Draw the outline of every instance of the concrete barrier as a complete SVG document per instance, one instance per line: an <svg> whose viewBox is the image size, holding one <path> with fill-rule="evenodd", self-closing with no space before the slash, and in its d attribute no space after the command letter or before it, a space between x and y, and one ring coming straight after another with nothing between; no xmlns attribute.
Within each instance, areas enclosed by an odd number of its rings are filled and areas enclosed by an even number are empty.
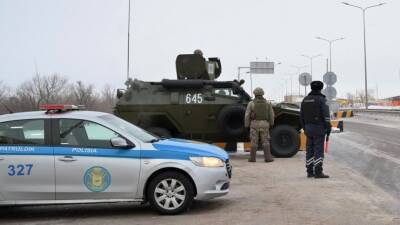
<svg viewBox="0 0 400 225"><path fill-rule="evenodd" d="M346 110L342 111L339 111L335 113L334 114L335 117L339 119L339 118L343 118L352 117L354 116L354 114L353 110Z"/></svg>

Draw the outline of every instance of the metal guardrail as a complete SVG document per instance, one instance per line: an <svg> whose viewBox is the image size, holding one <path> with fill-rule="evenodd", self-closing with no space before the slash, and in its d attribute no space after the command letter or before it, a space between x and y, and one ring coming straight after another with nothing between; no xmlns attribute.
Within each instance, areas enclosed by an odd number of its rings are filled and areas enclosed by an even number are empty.
<svg viewBox="0 0 400 225"><path fill-rule="evenodd" d="M370 113L383 114L387 114L396 115L400 116L400 110L395 109L391 110L379 109L352 109L354 113Z"/></svg>

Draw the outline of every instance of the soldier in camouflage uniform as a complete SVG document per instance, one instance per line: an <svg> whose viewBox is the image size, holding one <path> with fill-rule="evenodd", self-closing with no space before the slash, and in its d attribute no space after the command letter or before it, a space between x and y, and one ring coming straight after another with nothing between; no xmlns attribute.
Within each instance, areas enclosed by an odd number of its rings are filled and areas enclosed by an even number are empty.
<svg viewBox="0 0 400 225"><path fill-rule="evenodd" d="M246 110L245 117L245 128L250 129L251 149L249 162L256 162L256 153L258 146L262 146L264 153L265 162L272 162L273 160L270 149L270 145L269 141L270 139L269 128L274 125L274 112L271 104L263 97L264 93L262 88L256 87L253 92L255 96L254 100L249 103Z"/></svg>

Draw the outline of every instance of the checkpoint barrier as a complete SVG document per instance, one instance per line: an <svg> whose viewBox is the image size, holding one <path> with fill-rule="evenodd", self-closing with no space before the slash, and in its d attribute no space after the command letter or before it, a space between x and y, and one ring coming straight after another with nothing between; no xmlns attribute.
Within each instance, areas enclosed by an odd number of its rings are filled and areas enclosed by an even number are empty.
<svg viewBox="0 0 400 225"><path fill-rule="evenodd" d="M342 120L331 120L332 130L333 133L335 129L339 131L339 132L343 132L344 129L343 122ZM300 146L299 150L301 151L305 151L306 149L306 137L304 133L305 132L301 132L299 136L300 140ZM242 149L246 152L249 152L251 148L251 143L249 142L246 142L242 143L238 143L237 149ZM227 145L227 143L226 143L220 142L222 143L214 143L214 145L216 145L221 148L225 149L225 148Z"/></svg>
<svg viewBox="0 0 400 225"><path fill-rule="evenodd" d="M337 118L341 118L352 117L354 116L353 110L346 110L342 111L339 111L335 113L334 112L334 116Z"/></svg>

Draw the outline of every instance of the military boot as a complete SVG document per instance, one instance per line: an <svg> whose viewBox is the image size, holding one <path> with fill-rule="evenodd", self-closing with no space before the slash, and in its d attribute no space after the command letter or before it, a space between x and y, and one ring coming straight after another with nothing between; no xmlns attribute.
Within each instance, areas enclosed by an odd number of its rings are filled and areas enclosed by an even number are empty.
<svg viewBox="0 0 400 225"><path fill-rule="evenodd" d="M248 161L251 162L256 162L256 156L257 148L253 147L251 147L250 153L250 157Z"/></svg>
<svg viewBox="0 0 400 225"><path fill-rule="evenodd" d="M273 162L274 160L270 150L270 146L269 145L266 145L263 147L264 155L265 160L264 161L268 163L269 162Z"/></svg>

